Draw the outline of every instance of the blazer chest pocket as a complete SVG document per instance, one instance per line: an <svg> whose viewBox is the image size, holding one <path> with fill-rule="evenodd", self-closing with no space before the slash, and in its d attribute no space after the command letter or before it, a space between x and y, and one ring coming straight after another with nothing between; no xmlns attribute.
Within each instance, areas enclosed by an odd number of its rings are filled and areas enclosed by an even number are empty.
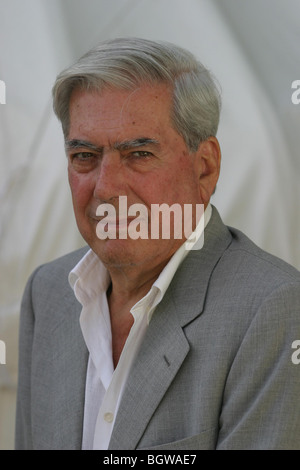
<svg viewBox="0 0 300 470"><path fill-rule="evenodd" d="M163 444L155 446L148 447L144 447L144 446L138 449L143 450L214 450L216 445L218 429L219 428L215 427L202 432L201 433L184 439Z"/></svg>

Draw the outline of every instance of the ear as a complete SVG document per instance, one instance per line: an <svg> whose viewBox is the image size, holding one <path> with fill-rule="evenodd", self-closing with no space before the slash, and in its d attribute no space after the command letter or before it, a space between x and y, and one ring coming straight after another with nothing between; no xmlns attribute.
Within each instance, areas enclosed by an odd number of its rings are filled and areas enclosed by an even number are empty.
<svg viewBox="0 0 300 470"><path fill-rule="evenodd" d="M198 175L199 181L199 191L201 199L205 206L207 205L215 189L219 176L220 172L221 158L221 152L219 143L216 137L211 136L205 141L201 142L196 153L196 157L195 161L197 166L196 170Z"/></svg>

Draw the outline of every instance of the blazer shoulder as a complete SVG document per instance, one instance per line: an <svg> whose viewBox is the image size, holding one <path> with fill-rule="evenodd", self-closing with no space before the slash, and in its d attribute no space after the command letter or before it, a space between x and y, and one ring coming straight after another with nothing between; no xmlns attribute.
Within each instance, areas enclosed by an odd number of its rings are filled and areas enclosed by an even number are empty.
<svg viewBox="0 0 300 470"><path fill-rule="evenodd" d="M68 283L68 277L69 273L86 253L90 248L86 246L81 248L60 257L41 265L35 269L30 278L30 280L36 285L40 285L40 287L45 283L50 283L52 285L58 284L60 288L64 283Z"/></svg>
<svg viewBox="0 0 300 470"><path fill-rule="evenodd" d="M266 277L266 282L273 282L277 279L278 282L293 282L300 283L300 273L298 269L282 259L264 250L258 246L242 232L236 228L228 227L232 236L232 242L229 247L228 252L231 258L235 258L239 263L241 269L247 266L247 272L255 271L261 279L265 275Z"/></svg>

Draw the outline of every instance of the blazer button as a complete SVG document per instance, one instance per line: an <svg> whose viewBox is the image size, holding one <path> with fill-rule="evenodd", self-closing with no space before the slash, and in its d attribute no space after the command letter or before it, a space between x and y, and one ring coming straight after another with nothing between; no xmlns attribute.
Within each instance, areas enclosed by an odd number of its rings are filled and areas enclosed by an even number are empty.
<svg viewBox="0 0 300 470"><path fill-rule="evenodd" d="M104 420L109 423L111 423L113 421L114 417L113 413L108 412L104 414Z"/></svg>

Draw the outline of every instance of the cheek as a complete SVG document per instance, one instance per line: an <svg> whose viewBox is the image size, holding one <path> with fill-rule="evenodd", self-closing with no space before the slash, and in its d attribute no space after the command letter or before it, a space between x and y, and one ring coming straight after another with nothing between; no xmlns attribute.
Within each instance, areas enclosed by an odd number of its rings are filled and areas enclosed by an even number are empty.
<svg viewBox="0 0 300 470"><path fill-rule="evenodd" d="M85 177L77 174L70 169L68 172L68 178L71 191L74 208L75 211L83 211L90 200L93 194L93 186L90 178Z"/></svg>
<svg viewBox="0 0 300 470"><path fill-rule="evenodd" d="M184 156L181 161L174 162L174 165L170 165L162 171L155 172L139 181L132 184L132 187L137 196L150 207L150 204L159 204L166 203L170 205L174 203L187 203L193 201L196 193L197 185L197 179L192 167L187 160L188 157Z"/></svg>
<svg viewBox="0 0 300 470"><path fill-rule="evenodd" d="M171 202L176 203L186 203L193 202L197 195L197 176L191 163L190 156L186 155L183 155L182 158L178 159L176 163L168 172L165 176L165 182L161 181L161 185L165 188L164 189L166 196Z"/></svg>

